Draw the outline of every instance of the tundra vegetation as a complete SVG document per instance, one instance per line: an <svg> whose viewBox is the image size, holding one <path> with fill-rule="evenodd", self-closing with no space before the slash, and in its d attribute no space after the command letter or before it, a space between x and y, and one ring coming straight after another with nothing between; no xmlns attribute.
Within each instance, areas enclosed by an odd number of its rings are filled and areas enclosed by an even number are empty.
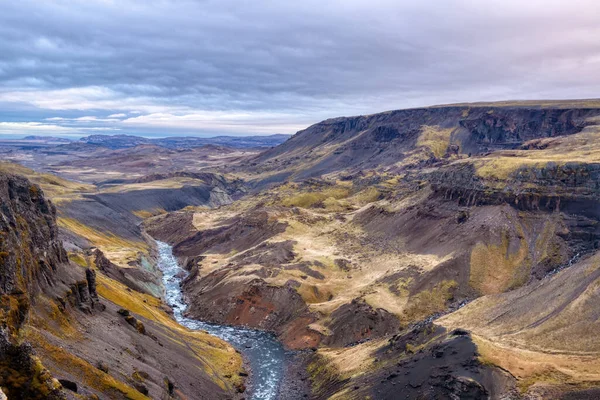
<svg viewBox="0 0 600 400"><path fill-rule="evenodd" d="M303 130L279 146L230 160L220 148L222 163L210 162L193 170L127 178L121 170L108 180L78 184L65 179L74 171L58 168L60 178L12 164L1 165L6 174L20 173L39 185L28 185L23 197L56 199L56 241L62 248L60 263L73 273L67 291L43 288L27 296L7 291L2 299L2 318L11 329L12 344L31 343L41 366L27 372L75 382L89 395L109 390L117 397L153 396L164 391L182 396L203 395L208 387L224 398L239 396L244 384L241 357L227 344L201 332L190 332L175 323L161 297L153 238L169 243L190 274L182 286L191 317L222 324L245 325L274 332L288 350L302 350L301 366L308 376L306 395L312 398L371 399L394 398L398 387L406 388L408 397L493 398L595 398L600 392L599 347L596 332L598 265L600 178L600 106L595 101L570 102L473 104L394 111L374 115L327 120ZM82 288L86 268L96 272L95 287L103 312L94 307ZM186 365L173 393L168 364ZM112 324L118 347L96 331L102 322ZM28 249L14 265L40 265ZM30 222L15 218L15 229L26 239ZM94 176L106 178L109 172L88 160ZM79 365L78 374L67 373L69 365ZM199 373L203 385L188 385ZM108 362L98 356L100 350L109 352ZM3 263L12 256L3 250L0 257ZM61 386L49 379L49 391ZM18 279L35 282L36 274ZM153 370L143 366L158 362Z"/></svg>

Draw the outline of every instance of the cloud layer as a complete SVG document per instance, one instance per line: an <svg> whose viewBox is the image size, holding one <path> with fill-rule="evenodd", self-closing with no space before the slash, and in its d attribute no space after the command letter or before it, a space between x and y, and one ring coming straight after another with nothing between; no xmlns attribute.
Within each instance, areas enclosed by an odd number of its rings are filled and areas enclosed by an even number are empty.
<svg viewBox="0 0 600 400"><path fill-rule="evenodd" d="M20 126L29 133L52 132L51 125L81 135L98 128L130 133L163 135L184 134L224 134L291 133L311 123L333 116L367 113L412 106L480 100L599 97L600 89L600 3L592 0L528 0L422 0L418 2L395 0L304 0L300 2L265 0L58 0L45 2L25 0L4 3L0 19L0 122L0 134Z"/></svg>

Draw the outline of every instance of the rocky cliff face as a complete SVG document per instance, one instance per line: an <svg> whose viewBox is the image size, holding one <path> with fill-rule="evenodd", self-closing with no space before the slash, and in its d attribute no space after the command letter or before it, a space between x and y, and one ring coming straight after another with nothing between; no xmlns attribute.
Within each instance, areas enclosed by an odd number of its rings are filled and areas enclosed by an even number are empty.
<svg viewBox="0 0 600 400"><path fill-rule="evenodd" d="M361 169L390 167L404 160L414 161L414 150L428 147L434 151L420 156L439 158L450 152L475 155L501 149L513 149L532 139L574 134L595 123L593 119L600 114L600 109L529 106L490 106L469 105L400 110L365 116L332 119L321 122L299 132L283 144L261 154L243 168L269 174L269 178L262 178L259 183L279 182L291 177L296 180L343 171L357 171Z"/></svg>
<svg viewBox="0 0 600 400"><path fill-rule="evenodd" d="M477 161L464 160L439 168L427 176L436 197L443 201L454 202L460 207L468 208L477 207L509 205L514 209L520 211L519 218L527 218L532 215L548 216L555 221L560 220L563 227L557 235L569 245L571 255L585 254L598 248L600 241L600 210L597 205L600 201L600 166L597 162L577 161L546 161L531 163L517 159L501 161L507 164L513 162L518 164L506 174L491 174L481 173L481 167ZM543 235L541 231L535 234Z"/></svg>
<svg viewBox="0 0 600 400"><path fill-rule="evenodd" d="M86 278L80 274L74 274L67 270L68 259L66 253L58 239L58 231L55 220L55 207L44 198L40 188L22 177L9 175L0 175L0 297L1 301L0 314L0 385L11 399L58 399L64 397L60 383L52 377L35 355L31 346L18 340L20 330L27 321L30 309L35 303L37 297L41 292L61 294L82 306L92 305ZM75 292L71 290L62 280L72 281ZM83 282L80 289L77 282Z"/></svg>
<svg viewBox="0 0 600 400"><path fill-rule="evenodd" d="M238 374L242 367L241 357L223 341L200 332L193 333L183 328L170 318L164 305L157 299L135 291L112 279L111 275L120 274L116 278L126 282L128 278L141 282L135 274L149 273L134 268L126 275L112 264L101 252L77 255L77 265L70 260L59 238L55 206L46 199L38 186L19 176L0 174L0 388L9 399L23 399L128 398L132 399L167 398L179 399L192 398L230 399L238 397L243 383ZM211 365L211 373L204 371L205 365ZM174 341L174 337L184 338L182 342Z"/></svg>
<svg viewBox="0 0 600 400"><path fill-rule="evenodd" d="M0 175L0 195L1 207L0 230L1 234L0 247L0 252L3 269L0 275L0 293L7 295L26 293L31 297L43 287L52 286L55 280L54 272L58 265L68 262L66 253L58 239L58 231L55 221L55 215L56 211L53 205L44 198L39 187L31 183L24 178L15 176Z"/></svg>

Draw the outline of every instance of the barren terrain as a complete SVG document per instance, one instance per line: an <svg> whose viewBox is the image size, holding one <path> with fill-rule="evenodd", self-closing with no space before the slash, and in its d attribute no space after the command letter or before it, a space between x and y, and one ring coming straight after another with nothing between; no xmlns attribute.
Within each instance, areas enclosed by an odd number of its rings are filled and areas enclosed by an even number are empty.
<svg viewBox="0 0 600 400"><path fill-rule="evenodd" d="M300 389L308 398L393 399L401 387L406 398L595 398L600 389L599 346L596 339L600 186L600 104L588 102L569 102L468 104L395 111L367 116L331 119L307 128L279 146L263 151L199 147L181 152L145 145L121 149L104 149L98 159L82 155L69 160L49 154L35 161L49 164L34 171L11 163L0 166L5 172L26 175L56 204L61 243L73 264L97 271L97 290L109 313L77 316L76 332L94 332L94 326L119 308L126 309L161 341L179 343L191 333L180 327L164 312L151 237L170 243L181 264L190 272L183 285L188 317L221 324L247 326L274 332L288 350L298 351L293 372L309 381ZM241 388L240 361L226 344L198 334L198 352L218 361L210 379L230 395ZM53 338L51 328L25 330L51 373L61 374L62 369L44 343L70 343L71 338ZM68 353L92 362L95 355L73 344ZM126 385L132 372L126 369L111 376ZM137 368L135 351L124 365ZM105 343L90 333L95 347ZM37 305L31 319L44 309Z"/></svg>

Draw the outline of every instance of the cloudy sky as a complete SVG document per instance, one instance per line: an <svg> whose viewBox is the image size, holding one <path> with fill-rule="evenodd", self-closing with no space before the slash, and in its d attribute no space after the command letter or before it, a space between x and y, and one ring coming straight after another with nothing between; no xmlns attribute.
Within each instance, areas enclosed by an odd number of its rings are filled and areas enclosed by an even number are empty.
<svg viewBox="0 0 600 400"><path fill-rule="evenodd" d="M371 113L385 110L445 103L487 100L589 98L600 97L600 4L599 0L317 0L44 0L0 1L0 135L73 135L124 133L161 136L191 134L201 136L291 133L328 117Z"/></svg>

